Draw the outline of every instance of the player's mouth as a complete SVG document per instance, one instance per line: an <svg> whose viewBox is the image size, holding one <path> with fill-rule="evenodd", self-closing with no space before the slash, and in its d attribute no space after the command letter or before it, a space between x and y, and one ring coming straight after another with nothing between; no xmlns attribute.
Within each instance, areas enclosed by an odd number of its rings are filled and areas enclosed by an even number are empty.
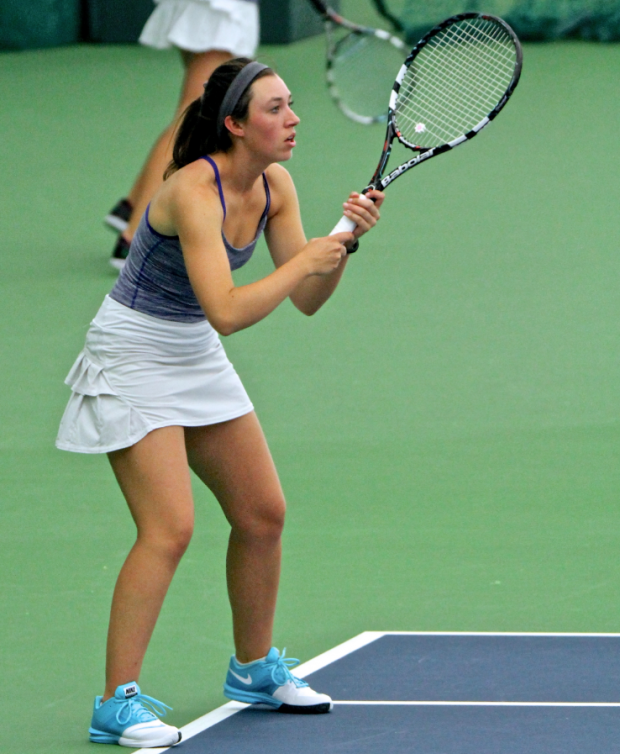
<svg viewBox="0 0 620 754"><path fill-rule="evenodd" d="M285 141L292 147L296 146L295 138L296 134L294 131Z"/></svg>

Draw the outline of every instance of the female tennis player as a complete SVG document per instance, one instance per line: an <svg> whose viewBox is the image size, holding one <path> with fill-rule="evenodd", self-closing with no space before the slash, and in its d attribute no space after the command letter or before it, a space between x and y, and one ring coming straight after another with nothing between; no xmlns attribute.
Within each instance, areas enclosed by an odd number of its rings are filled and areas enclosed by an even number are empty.
<svg viewBox="0 0 620 754"><path fill-rule="evenodd" d="M179 101L172 121L155 141L129 193L114 206L105 218L106 224L119 233L110 261L111 265L119 270L124 266L131 242L146 207L157 189L161 186L163 173L171 159L176 127L179 119L189 104L203 92L203 84L217 66L231 59L242 56L253 57L259 41L259 19L258 0L153 0L155 7L145 24L139 39L140 43L154 49L177 48L180 54L184 72Z"/></svg>
<svg viewBox="0 0 620 754"><path fill-rule="evenodd" d="M331 698L316 692L289 671L298 661L283 657L271 644L279 574L285 501L271 456L251 403L218 338L246 328L267 316L288 296L304 314L313 315L332 294L361 235L377 224L383 193L372 191L369 198L353 192L345 203L345 213L358 224L355 231L306 241L292 179L280 163L291 158L299 120L291 108L291 95L282 79L262 64L241 58L223 64L212 74L201 97L190 105L180 126L167 178L143 216L121 275L90 326L85 347L66 379L73 391L61 423L57 447L85 453L106 452L137 527L137 539L122 568L114 592L108 636L105 691L95 701L89 740L135 747L163 747L180 741L180 731L160 721L166 706L142 694L137 683L144 655L169 585L192 534L193 508L189 468L213 491L231 527L227 561L227 582L232 611L235 654L231 659L224 688L227 697L249 703L261 702L288 712L322 713L332 709ZM263 229L276 270L259 281L236 288L230 272L247 262Z"/></svg>

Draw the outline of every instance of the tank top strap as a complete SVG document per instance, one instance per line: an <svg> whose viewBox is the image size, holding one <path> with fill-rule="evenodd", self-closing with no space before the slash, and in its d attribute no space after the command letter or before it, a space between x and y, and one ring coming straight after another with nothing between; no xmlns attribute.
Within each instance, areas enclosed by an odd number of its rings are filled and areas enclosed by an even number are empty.
<svg viewBox="0 0 620 754"><path fill-rule="evenodd" d="M224 218L226 218L226 207L224 195L219 172L218 168L215 162L209 155L206 155L201 158L210 163L214 171L215 177L217 182L219 194L224 214Z"/></svg>
<svg viewBox="0 0 620 754"><path fill-rule="evenodd" d="M219 170L214 160L208 155L204 155L202 158L210 163L214 171L224 215L226 219L226 205ZM268 181L265 173L263 171L262 175L266 198L266 205L261 217L261 221L267 217L270 208L271 200L270 191Z"/></svg>
<svg viewBox="0 0 620 754"><path fill-rule="evenodd" d="M266 204L265 208L261 217L261 221L266 218L269 212L271 201L270 191L268 181L265 173L262 174L266 197Z"/></svg>

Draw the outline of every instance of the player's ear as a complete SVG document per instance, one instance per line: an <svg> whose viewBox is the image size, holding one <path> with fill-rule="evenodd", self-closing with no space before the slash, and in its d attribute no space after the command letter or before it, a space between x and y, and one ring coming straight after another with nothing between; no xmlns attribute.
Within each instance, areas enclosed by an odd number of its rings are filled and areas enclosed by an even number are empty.
<svg viewBox="0 0 620 754"><path fill-rule="evenodd" d="M224 119L224 124L231 134L237 136L244 136L244 128L242 124L235 120L229 115Z"/></svg>

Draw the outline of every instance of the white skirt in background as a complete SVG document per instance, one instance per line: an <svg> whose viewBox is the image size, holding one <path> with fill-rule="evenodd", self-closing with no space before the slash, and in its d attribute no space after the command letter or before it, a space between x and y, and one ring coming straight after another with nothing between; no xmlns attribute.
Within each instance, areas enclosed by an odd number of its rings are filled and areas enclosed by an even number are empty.
<svg viewBox="0 0 620 754"><path fill-rule="evenodd" d="M107 296L88 331L85 345L65 380L73 391L62 419L56 443L59 449L87 453L103 453L133 445L154 429L166 426L203 426L233 419L254 410L252 404L236 372L227 357L216 332L206 320L196 323L180 323L156 318L134 311Z"/></svg>
<svg viewBox="0 0 620 754"><path fill-rule="evenodd" d="M144 26L139 40L142 44L159 49L174 47L197 53L212 50L221 50L228 51L235 56L254 57L259 40L259 19L257 3L240 0L155 0L156 7Z"/></svg>

